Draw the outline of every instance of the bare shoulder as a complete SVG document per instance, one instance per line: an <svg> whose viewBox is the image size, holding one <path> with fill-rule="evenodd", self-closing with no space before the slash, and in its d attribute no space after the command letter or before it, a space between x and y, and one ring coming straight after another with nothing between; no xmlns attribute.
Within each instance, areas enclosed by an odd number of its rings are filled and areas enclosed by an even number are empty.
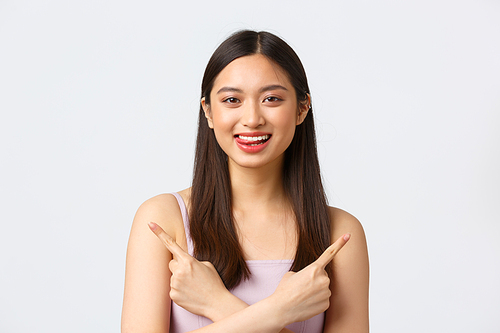
<svg viewBox="0 0 500 333"><path fill-rule="evenodd" d="M331 219L332 235L332 241L340 237L344 234L347 233L351 234L355 238L360 237L366 243L365 234L362 225L358 219L349 213L341 209L333 207L329 207L330 215Z"/></svg>
<svg viewBox="0 0 500 333"><path fill-rule="evenodd" d="M368 302L369 294L369 261L365 234L362 226L358 219L341 209L330 207L330 212L332 231L332 242L348 232L352 236L347 243L334 258L331 272L332 276L330 288L332 295L330 299L330 307L326 313L325 326L324 332L369 332L369 326Z"/></svg>
<svg viewBox="0 0 500 333"><path fill-rule="evenodd" d="M164 193L166 194L161 194L153 197L147 200L141 204L138 210L138 213L155 214L169 213L172 209L177 207L177 201L175 197L171 194Z"/></svg>
<svg viewBox="0 0 500 333"><path fill-rule="evenodd" d="M180 210L177 200L172 194L160 194L149 199L140 205L136 213L132 227L132 232L137 228L143 229L148 228L148 222L154 222L161 226L168 234L175 238L183 228L182 216Z"/></svg>
<svg viewBox="0 0 500 333"><path fill-rule="evenodd" d="M356 293L363 289L367 293L369 273L369 263L367 243L364 230L359 220L349 213L341 209L330 207L330 213L332 222L331 225L332 229L331 233L333 242L342 236L347 233L351 235L350 239L334 259L334 274L340 284L344 280L353 283L357 280L358 287ZM356 278L353 277L355 274Z"/></svg>
<svg viewBox="0 0 500 333"><path fill-rule="evenodd" d="M149 222L155 222L177 241L185 238L184 227L182 216L177 200L172 194L161 194L147 200L139 207L133 221L128 244L127 251L124 294L122 316L122 332L168 332L170 316L164 315L170 313L170 272L168 264L172 258L171 254L164 245L149 228Z"/></svg>

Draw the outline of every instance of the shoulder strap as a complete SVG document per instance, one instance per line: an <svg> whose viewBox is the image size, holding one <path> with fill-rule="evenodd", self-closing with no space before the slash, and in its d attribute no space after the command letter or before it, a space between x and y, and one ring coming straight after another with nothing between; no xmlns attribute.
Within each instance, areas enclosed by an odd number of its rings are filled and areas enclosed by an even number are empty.
<svg viewBox="0 0 500 333"><path fill-rule="evenodd" d="M187 209L185 204L182 198L178 193L174 192L172 193L171 193L177 200L181 213L183 221L185 232L187 243L188 249L188 253L193 256L193 245L189 230L189 219Z"/></svg>

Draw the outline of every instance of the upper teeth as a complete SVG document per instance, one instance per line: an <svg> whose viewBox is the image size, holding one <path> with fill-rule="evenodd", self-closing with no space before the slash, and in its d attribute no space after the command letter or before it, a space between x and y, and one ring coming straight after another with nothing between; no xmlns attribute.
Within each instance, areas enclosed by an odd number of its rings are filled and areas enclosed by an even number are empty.
<svg viewBox="0 0 500 333"><path fill-rule="evenodd" d="M239 138L248 141L256 141L267 140L269 137L269 135L258 136L252 137L243 136L239 135Z"/></svg>

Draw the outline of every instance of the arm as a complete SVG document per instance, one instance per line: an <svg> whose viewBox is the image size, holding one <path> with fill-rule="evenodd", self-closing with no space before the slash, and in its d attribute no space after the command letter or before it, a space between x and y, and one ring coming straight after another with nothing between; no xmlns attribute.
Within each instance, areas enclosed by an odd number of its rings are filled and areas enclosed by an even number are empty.
<svg viewBox="0 0 500 333"><path fill-rule="evenodd" d="M155 332L164 333L169 331L170 320L169 316L171 300L169 296L170 288L170 272L167 263L172 259L171 255L152 233L148 227L148 222L154 220L173 235L177 234L178 226L182 226L182 218L176 200L173 196L166 194L151 198L140 206L133 221L127 251L124 297L122 315L122 333Z"/></svg>
<svg viewBox="0 0 500 333"><path fill-rule="evenodd" d="M320 256L316 261L297 273L289 272L283 277L275 292L269 297L257 303L240 310L210 325L195 331L199 332L279 332L287 325L293 322L305 320L326 310L329 305L329 298L331 294L329 287L330 281L324 268L349 239L349 235L343 235ZM150 223L151 229L159 238L174 256L171 264L172 276L171 284L172 288L171 294L173 299L178 299L187 310L202 314L207 314L209 318L212 311L213 296L225 295L225 289L213 267L199 262L181 249L172 238L154 223ZM205 283L200 289L199 276L204 276L203 282L208 281L209 288ZM212 280L213 275L218 277L219 281ZM211 270L216 274L206 274ZM197 292L191 293L194 288ZM207 294L206 289L211 290Z"/></svg>
<svg viewBox="0 0 500 333"><path fill-rule="evenodd" d="M369 263L365 235L362 226L356 218L344 211L335 208L331 208L331 213L333 230L332 237L338 237L338 235L348 232L352 234L352 239L342 252L334 258L332 267L330 288L332 293L330 300L330 306L326 313L324 333L365 333L369 332L369 314L368 310L369 282Z"/></svg>
<svg viewBox="0 0 500 333"><path fill-rule="evenodd" d="M122 333L154 332L161 333L169 332L170 322L169 316L171 301L170 294L171 290L170 286L171 274L169 263L173 262L172 255L150 230L148 223L153 220L171 235L176 235L176 239L181 239L180 234L184 235L184 227L176 199L170 195L161 195L148 200L139 207L132 225L127 251L124 297L122 315ZM277 322L268 309L270 302L263 302L257 306L247 310L248 305L231 294L226 290L228 295L224 301L224 306L217 306L211 319L217 321L243 310L244 311L223 324L221 329L218 325L208 328L208 333L212 330L226 330L233 326L240 331L246 324L263 332L267 331L278 332L274 328ZM267 320L259 320L259 325L255 324L255 318L267 318ZM219 275L215 272L216 276L220 281ZM282 332L290 332L288 329ZM200 284L206 287L205 283Z"/></svg>
<svg viewBox="0 0 500 333"><path fill-rule="evenodd" d="M214 322L220 321L249 307L249 305L235 296L227 290L213 265L209 262L200 262L187 253L166 233L159 226L154 223L149 224L152 231L158 236L165 246L172 253L174 258L169 262L169 267L172 274L170 282L170 297L177 304L192 313L209 318ZM291 331L285 328L280 333L290 333Z"/></svg>

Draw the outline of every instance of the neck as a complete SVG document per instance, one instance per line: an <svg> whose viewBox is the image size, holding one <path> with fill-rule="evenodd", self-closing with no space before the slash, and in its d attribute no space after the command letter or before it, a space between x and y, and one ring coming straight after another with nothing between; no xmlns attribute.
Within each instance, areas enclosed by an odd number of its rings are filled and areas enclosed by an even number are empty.
<svg viewBox="0 0 500 333"><path fill-rule="evenodd" d="M287 201L285 195L282 179L283 167L283 158L280 158L260 168L248 168L239 166L230 159L228 163L231 183L233 210L243 212L250 212L259 209L268 209L277 206L284 207Z"/></svg>

